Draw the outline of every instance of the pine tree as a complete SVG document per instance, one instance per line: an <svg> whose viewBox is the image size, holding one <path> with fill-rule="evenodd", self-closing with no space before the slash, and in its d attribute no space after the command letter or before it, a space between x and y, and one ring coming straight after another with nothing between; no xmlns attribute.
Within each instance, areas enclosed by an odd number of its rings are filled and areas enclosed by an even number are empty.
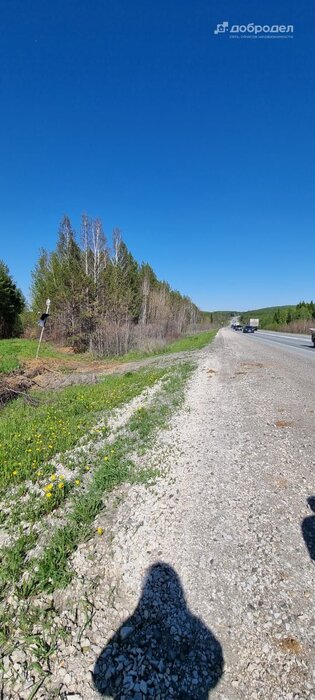
<svg viewBox="0 0 315 700"><path fill-rule="evenodd" d="M0 261L0 338L10 338L20 333L21 329L19 322L19 316L23 310L25 305L25 301L21 291L16 286L9 272L9 269L3 261Z"/></svg>

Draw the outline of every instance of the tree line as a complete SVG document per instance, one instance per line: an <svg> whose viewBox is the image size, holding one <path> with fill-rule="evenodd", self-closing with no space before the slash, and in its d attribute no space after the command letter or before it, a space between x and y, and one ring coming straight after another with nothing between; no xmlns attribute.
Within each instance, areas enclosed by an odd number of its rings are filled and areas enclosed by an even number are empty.
<svg viewBox="0 0 315 700"><path fill-rule="evenodd" d="M8 338L24 334L28 337L37 337L39 315L45 311L46 299L51 298L51 315L46 326L45 337L63 345L70 345L77 351L87 350L99 355L123 354L132 349L152 350L169 340L191 331L224 325L235 312L203 312L187 297L172 289L168 283L158 279L149 263L138 264L126 246L118 228L113 231L111 245L107 241L100 219L93 219L83 214L79 235L74 231L69 217L64 216L60 224L56 246L53 251L41 250L37 264L32 274L31 303L28 309L22 293L16 286L5 263L0 260L0 338ZM309 326L315 326L315 303L302 301L295 306L272 307L249 311L241 315L242 322L248 322L250 317L260 317L260 327L278 330L291 330L295 332L309 332Z"/></svg>
<svg viewBox="0 0 315 700"><path fill-rule="evenodd" d="M127 353L131 348L152 349L167 339L177 337L189 330L204 326L209 327L209 319L189 298L172 289L168 283L158 279L149 263L138 264L123 240L119 229L114 229L110 246L105 236L101 220L83 215L79 236L75 231L68 216L64 216L60 225L56 247L52 252L42 250L32 275L31 302L34 317L44 311L46 299L51 298L51 314L46 327L45 337L62 344L73 346L76 351L88 350L102 356Z"/></svg>
<svg viewBox="0 0 315 700"><path fill-rule="evenodd" d="M312 301L309 302L301 301L296 305L264 308L244 313L241 317L242 322L247 323L251 317L259 317L260 327L265 329L274 330L285 330L295 332L308 333L310 326L315 325L315 303Z"/></svg>

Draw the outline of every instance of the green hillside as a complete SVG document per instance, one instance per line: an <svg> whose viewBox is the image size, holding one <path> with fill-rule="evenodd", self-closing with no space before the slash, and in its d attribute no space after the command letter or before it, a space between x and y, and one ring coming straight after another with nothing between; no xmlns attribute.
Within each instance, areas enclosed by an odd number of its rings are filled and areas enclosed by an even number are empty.
<svg viewBox="0 0 315 700"><path fill-rule="evenodd" d="M295 305L289 305L268 307L246 311L241 314L240 319L242 323L248 323L250 318L259 318L259 326L264 329L285 331L302 332L300 333L308 332L310 324L314 323L315 315L315 303L312 301L308 302L302 301Z"/></svg>

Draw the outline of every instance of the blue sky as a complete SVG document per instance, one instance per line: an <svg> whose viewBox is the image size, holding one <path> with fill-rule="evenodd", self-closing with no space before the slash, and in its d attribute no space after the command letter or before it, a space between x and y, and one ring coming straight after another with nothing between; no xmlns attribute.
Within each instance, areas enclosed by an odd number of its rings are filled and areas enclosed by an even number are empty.
<svg viewBox="0 0 315 700"><path fill-rule="evenodd" d="M315 119L315 20L312 2L305 0L234 2L195 0L84 0L9 0L2 4L0 35L0 139L1 257L7 263L18 285L27 293L39 247L54 248L60 218L66 212L78 230L82 211L101 218L109 238L114 226L120 226L127 245L139 262L148 260L158 275L206 309L244 309L314 298L315 211L314 207ZM294 25L294 39L231 40L228 35L214 35L215 26L220 22Z"/></svg>

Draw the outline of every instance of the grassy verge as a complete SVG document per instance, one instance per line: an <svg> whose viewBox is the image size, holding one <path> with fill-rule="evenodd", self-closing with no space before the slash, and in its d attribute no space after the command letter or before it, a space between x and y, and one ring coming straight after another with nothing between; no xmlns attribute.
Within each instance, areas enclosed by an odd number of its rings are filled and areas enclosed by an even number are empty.
<svg viewBox="0 0 315 700"><path fill-rule="evenodd" d="M143 359L147 357L200 349L204 347L213 340L217 332L215 329L210 331L205 331L181 338L171 343L157 348L153 351L132 351L122 356L114 356L103 359L107 362L124 362ZM25 339L10 339L8 340L0 340L0 375L9 373L20 368L25 361L35 359L38 341ZM57 360L60 364L59 369L67 370L67 365L71 366L75 362L81 362L87 365L95 360L89 353L75 354L68 354L59 350L49 343L43 342L41 346L40 355L41 360L50 359Z"/></svg>
<svg viewBox="0 0 315 700"><path fill-rule="evenodd" d="M119 437L110 445L106 444L95 455L91 478L84 488L68 492L72 496L71 507L68 512L66 524L51 533L47 531L47 544L39 557L28 558L27 553L35 546L39 530L42 535L48 525L43 522L35 531L31 528L28 534L22 531L14 543L0 552L1 566L0 586L3 598L13 587L21 600L40 593L50 593L56 588L65 586L71 579L71 571L68 565L69 556L73 553L80 542L93 534L93 522L96 516L104 506L104 495L122 482L146 481L152 477L152 470L138 470L130 458L130 454L141 453L147 449L158 429L167 425L171 415L179 406L183 398L183 391L185 383L192 370L192 365L185 364L167 371L164 377L161 390L150 407L138 409L128 424L128 431ZM146 375L146 387L153 380L152 373L138 373L138 388ZM48 493L60 485L57 481ZM43 513L39 511L38 518L42 517Z"/></svg>
<svg viewBox="0 0 315 700"><path fill-rule="evenodd" d="M169 344L157 348L156 350L148 352L143 351L132 351L117 359L121 362L125 362L139 359L143 359L147 357L196 350L201 349L212 342L217 333L217 330L212 330L208 331L205 331L181 338Z"/></svg>
<svg viewBox="0 0 315 700"><path fill-rule="evenodd" d="M97 421L98 415L103 411L112 410L142 392L144 388L152 386L163 374L163 370L153 369L149 371L143 371L108 377L98 384L84 387L80 386L73 386L58 392L36 392L32 394L39 402L37 406L26 405L21 398L7 406L0 412L0 493L10 485L21 484L30 478L34 483L42 477L51 473L49 462L57 453L62 453L72 448L77 442Z"/></svg>
<svg viewBox="0 0 315 700"><path fill-rule="evenodd" d="M37 340L21 339L10 339L0 340L0 373L5 374L13 371L17 369L22 365L23 361L35 359L38 342ZM53 359L61 361L66 365L69 362L78 361L83 361L88 362L89 358L88 354L67 355L65 352L59 351L51 344L43 342L40 351L40 359Z"/></svg>

